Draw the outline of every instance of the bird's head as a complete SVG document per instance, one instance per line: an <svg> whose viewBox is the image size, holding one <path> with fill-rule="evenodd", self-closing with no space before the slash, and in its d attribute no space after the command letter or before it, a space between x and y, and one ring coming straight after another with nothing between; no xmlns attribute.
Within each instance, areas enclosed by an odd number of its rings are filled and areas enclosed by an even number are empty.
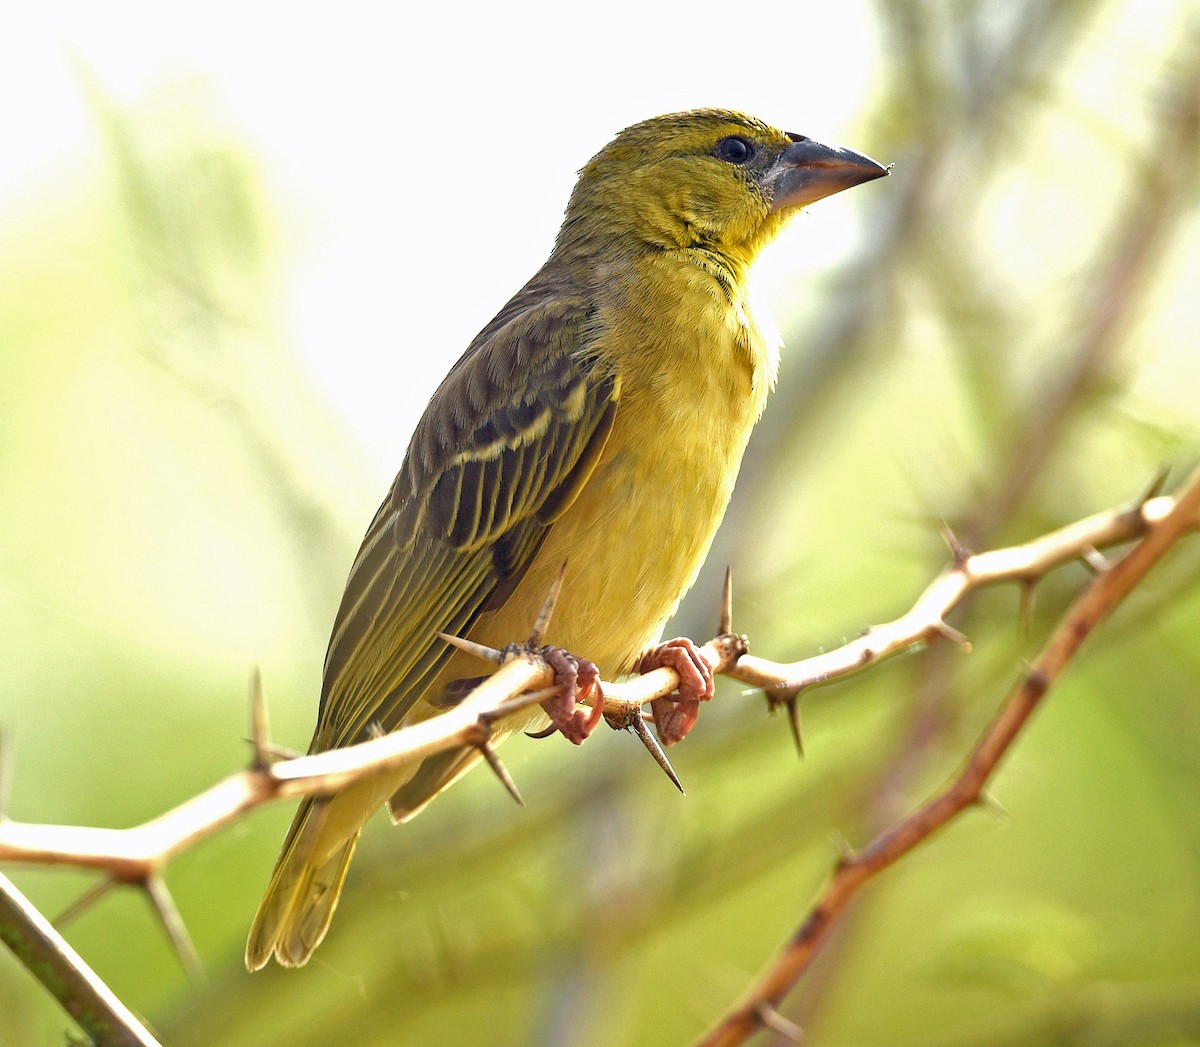
<svg viewBox="0 0 1200 1047"><path fill-rule="evenodd" d="M625 129L584 167L569 203L558 242L559 251L577 249L590 253L607 244L621 251L646 247L673 250L702 247L747 266L792 213L816 200L888 173L887 169L860 153L821 144L799 135L783 132L750 116L727 110L706 109L657 117Z"/></svg>

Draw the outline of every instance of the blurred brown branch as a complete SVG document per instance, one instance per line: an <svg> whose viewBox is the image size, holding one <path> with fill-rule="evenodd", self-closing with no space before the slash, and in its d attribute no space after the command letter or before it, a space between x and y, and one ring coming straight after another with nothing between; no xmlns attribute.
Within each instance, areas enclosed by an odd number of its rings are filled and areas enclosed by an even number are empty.
<svg viewBox="0 0 1200 1047"><path fill-rule="evenodd" d="M968 807L983 803L985 786L1020 732L1081 645L1105 616L1112 612L1184 534L1200 525L1200 468L1187 481L1176 500L1157 504L1151 519L1144 519L1144 536L1115 563L1102 566L1095 579L1061 618L1038 657L1029 667L969 755L959 776L924 805L859 851L848 851L839 861L825 891L779 957L736 1008L712 1032L699 1041L699 1047L734 1047L762 1027L779 1028L781 1020L776 1008L809 967L838 916L863 884L918 846Z"/></svg>

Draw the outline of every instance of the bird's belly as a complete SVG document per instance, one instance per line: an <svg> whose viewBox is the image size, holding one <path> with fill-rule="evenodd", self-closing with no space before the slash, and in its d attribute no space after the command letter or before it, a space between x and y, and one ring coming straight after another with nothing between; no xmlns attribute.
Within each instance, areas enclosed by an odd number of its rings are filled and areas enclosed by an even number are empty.
<svg viewBox="0 0 1200 1047"><path fill-rule="evenodd" d="M709 445L691 456L675 442L670 455L656 455L653 449L627 445L606 453L575 502L554 523L533 563L505 606L477 624L470 635L494 647L525 638L562 564L567 564L562 594L545 640L595 662L609 678L630 670L641 651L661 636L663 626L698 573L726 508L745 438L738 433L738 446L733 456L721 456ZM732 458L732 470L721 467Z"/></svg>

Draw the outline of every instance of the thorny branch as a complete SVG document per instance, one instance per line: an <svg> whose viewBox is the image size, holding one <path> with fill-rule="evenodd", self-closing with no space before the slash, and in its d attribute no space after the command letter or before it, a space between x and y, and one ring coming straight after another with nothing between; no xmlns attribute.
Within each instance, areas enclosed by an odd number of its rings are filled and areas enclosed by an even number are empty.
<svg viewBox="0 0 1200 1047"><path fill-rule="evenodd" d="M798 736L797 699L801 691L839 679L939 636L970 646L945 620L971 590L1012 580L1029 587L1054 567L1081 559L1099 572L978 746L959 779L905 822L839 864L825 897L753 994L703 1044L737 1044L757 1028L779 1024L774 1008L807 967L832 922L857 888L975 801L1003 753L1082 640L1183 532L1200 528L1200 470L1175 498L1152 491L1132 505L1099 513L1021 545L971 555L950 538L953 561L902 616L833 651L787 664L746 654L745 639L732 634L731 593L727 584L719 635L699 650L715 672L765 689L771 702L789 705ZM252 764L183 804L143 824L124 829L21 823L0 812L0 862L93 868L108 876L85 900L90 904L115 883L144 888L184 957L191 949L161 875L170 858L255 808L278 799L331 794L363 778L454 747L476 746L515 797L515 788L490 744L494 723L552 694L554 671L536 649L546 624L542 615L529 645L502 653L446 637L502 665L454 709L413 726L345 748L279 760L268 738L266 711L257 674L251 688ZM624 683L604 683L604 716L614 728L632 728L670 776L674 774L644 724L644 705L675 690L680 680L671 668L660 668ZM0 929L7 940L27 940L54 953L59 946L31 924L15 929L0 912ZM59 997L66 1006L93 990L86 977L59 977ZM1097 550L1140 539L1111 569ZM146 1042L132 1025L121 1042ZM110 1011L104 1019L125 1030L122 1016Z"/></svg>

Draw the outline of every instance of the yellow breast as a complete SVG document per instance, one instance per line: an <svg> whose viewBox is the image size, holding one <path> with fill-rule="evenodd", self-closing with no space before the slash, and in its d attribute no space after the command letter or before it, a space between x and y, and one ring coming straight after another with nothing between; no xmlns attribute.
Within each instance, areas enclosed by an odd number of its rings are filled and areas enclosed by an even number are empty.
<svg viewBox="0 0 1200 1047"><path fill-rule="evenodd" d="M656 256L643 264L651 268L619 282L601 310L599 352L611 359L621 375L621 399L613 429L599 463L575 501L557 521L520 585L502 608L472 630L472 636L496 647L524 636L562 563L568 564L562 598L547 640L596 662L607 677L628 671L643 647L661 637L662 628L697 575L729 500L746 443L774 379L779 344L751 318L746 282L670 256Z"/></svg>

